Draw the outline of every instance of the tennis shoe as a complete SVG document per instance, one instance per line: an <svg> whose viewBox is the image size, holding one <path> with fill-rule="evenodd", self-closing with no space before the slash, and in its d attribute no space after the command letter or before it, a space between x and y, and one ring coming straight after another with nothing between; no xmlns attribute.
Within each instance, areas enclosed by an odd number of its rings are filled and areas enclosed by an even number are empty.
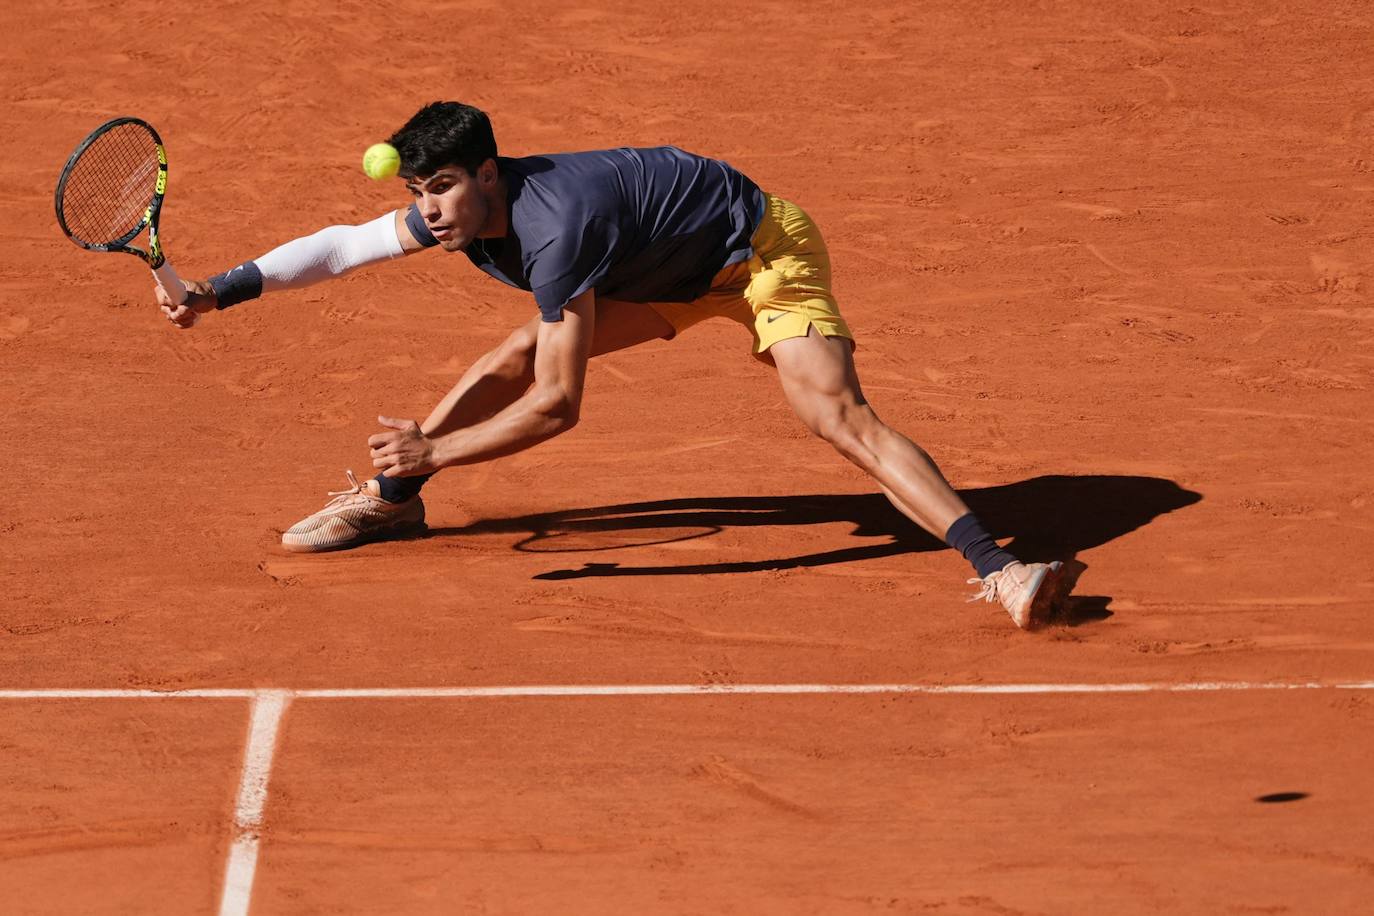
<svg viewBox="0 0 1374 916"><path fill-rule="evenodd" d="M1048 564L1040 563L1026 564L1015 562L985 577L969 579L967 583L981 585L980 592L969 598L970 603L982 599L988 602L1000 601L1018 627L1025 630L1031 630L1046 624L1056 609L1062 586L1063 564L1057 560Z"/></svg>
<svg viewBox="0 0 1374 916"><path fill-rule="evenodd" d="M315 552L350 548L374 541L409 536L425 530L425 512L419 495L400 503L392 503L382 499L375 479L359 483L350 469L346 474L351 487L347 490L330 492L331 500L324 508L294 525L281 535L284 549L297 552Z"/></svg>

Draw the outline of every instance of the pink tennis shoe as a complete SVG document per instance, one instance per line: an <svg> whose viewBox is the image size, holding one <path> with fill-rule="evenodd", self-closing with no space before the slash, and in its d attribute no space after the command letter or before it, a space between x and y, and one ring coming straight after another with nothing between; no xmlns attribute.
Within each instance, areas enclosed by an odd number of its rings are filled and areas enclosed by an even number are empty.
<svg viewBox="0 0 1374 916"><path fill-rule="evenodd" d="M1015 562L983 578L970 578L967 583L981 585L980 592L969 598L970 602L982 599L988 602L1000 601L1018 627L1025 630L1036 629L1049 621L1057 609L1063 584L1063 564L1059 560L1048 564L1040 563L1026 564Z"/></svg>
<svg viewBox="0 0 1374 916"><path fill-rule="evenodd" d="M411 536L426 530L424 505L418 495L400 503L391 503L381 498L375 480L369 480L360 484L350 469L346 474L351 489L328 493L333 498L324 508L299 522L282 534L282 544L285 549L297 552L313 552L345 549L374 541Z"/></svg>

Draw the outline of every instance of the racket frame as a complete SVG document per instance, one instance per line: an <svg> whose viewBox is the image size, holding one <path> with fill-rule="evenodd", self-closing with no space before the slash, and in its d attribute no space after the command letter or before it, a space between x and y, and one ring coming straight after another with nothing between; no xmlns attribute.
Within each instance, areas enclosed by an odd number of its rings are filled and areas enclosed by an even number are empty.
<svg viewBox="0 0 1374 916"><path fill-rule="evenodd" d="M151 268L158 283L177 306L185 303L187 292L176 272L167 261L159 236L159 222L167 187L168 161L162 139L152 125L139 118L125 116L112 119L98 126L78 145L64 166L56 189L54 202L57 219L65 235L80 247L96 252L121 252L139 257ZM135 124L146 130L154 140L158 164L158 169L153 195L139 222L121 237L105 243L91 243L76 237L67 224L63 209L63 195L76 163L87 150L102 136L109 131L124 124ZM129 244L145 227L149 233L148 251Z"/></svg>

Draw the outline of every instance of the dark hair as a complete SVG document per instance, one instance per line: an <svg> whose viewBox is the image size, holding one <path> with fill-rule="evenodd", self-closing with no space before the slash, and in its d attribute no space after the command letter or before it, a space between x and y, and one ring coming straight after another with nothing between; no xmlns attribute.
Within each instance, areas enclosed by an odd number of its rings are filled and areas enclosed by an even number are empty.
<svg viewBox="0 0 1374 916"><path fill-rule="evenodd" d="M497 148L489 118L482 110L461 103L436 101L420 109L389 141L398 151L401 163L400 175L405 178L429 175L448 165L460 165L472 176L483 162L497 157Z"/></svg>

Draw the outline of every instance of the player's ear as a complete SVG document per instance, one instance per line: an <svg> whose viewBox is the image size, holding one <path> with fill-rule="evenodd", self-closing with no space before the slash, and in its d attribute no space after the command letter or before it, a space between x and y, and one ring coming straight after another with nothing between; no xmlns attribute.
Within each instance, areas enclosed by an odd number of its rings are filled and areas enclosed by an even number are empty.
<svg viewBox="0 0 1374 916"><path fill-rule="evenodd" d="M489 187L495 184L498 176L498 169L494 159L489 158L483 162L478 171L478 178L481 185Z"/></svg>

